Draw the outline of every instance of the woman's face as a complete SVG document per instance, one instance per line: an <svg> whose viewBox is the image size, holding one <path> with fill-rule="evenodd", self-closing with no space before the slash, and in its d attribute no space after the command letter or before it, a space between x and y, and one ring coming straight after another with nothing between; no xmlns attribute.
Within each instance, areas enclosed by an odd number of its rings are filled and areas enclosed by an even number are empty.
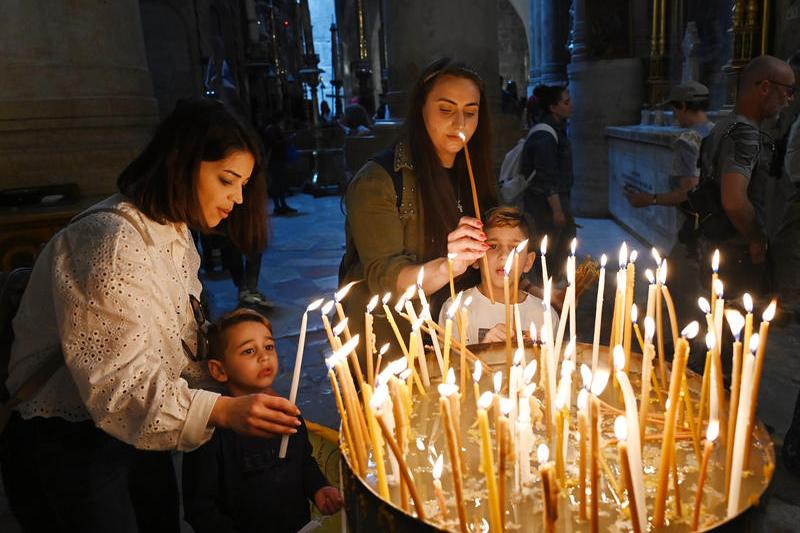
<svg viewBox="0 0 800 533"><path fill-rule="evenodd" d="M448 168L452 167L456 155L463 147L463 141L458 135L461 131L469 142L477 127L479 111L480 91L476 83L467 78L444 75L436 80L427 97L423 110L423 117L426 128L442 165Z"/></svg>
<svg viewBox="0 0 800 533"><path fill-rule="evenodd" d="M571 116L572 112L571 101L568 89L561 92L561 96L558 103L551 106L552 114L561 120L567 119Z"/></svg>
<svg viewBox="0 0 800 533"><path fill-rule="evenodd" d="M232 152L223 159L216 161L201 161L197 179L197 188L198 202L205 225L210 228L215 227L230 214L235 205L243 203L243 189L252 174L255 162L253 157L249 152L240 150Z"/></svg>

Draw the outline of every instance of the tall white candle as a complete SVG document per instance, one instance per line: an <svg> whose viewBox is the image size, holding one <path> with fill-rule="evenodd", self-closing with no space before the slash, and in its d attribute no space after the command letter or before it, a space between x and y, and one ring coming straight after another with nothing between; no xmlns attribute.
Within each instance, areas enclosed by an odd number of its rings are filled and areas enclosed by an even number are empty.
<svg viewBox="0 0 800 533"><path fill-rule="evenodd" d="M542 275L543 287L545 287L549 278L547 270L546 257L548 238L546 234L541 240L540 249L540 255L542 271Z"/></svg>
<svg viewBox="0 0 800 533"><path fill-rule="evenodd" d="M730 485L728 495L727 514L729 518L734 516L739 512L740 502L741 486L743 474L745 445L747 438L747 431L753 384L753 375L755 360L755 355L758 345L758 333L752 335L750 345L750 353L744 355L738 408L736 419L736 428L734 436L734 445Z"/></svg>
<svg viewBox="0 0 800 533"><path fill-rule="evenodd" d="M307 326L308 313L317 309L322 305L324 299L319 299L309 304L302 317L295 362L289 398L290 403L294 404L296 401L301 372ZM281 441L278 457L282 459L286 457L288 446L289 435L283 435Z"/></svg>
<svg viewBox="0 0 800 533"><path fill-rule="evenodd" d="M603 253L600 263L601 265L598 284L596 304L593 342L592 351L592 372L596 371L597 369L599 354L600 330L602 318L603 300L604 291L607 256Z"/></svg>
<svg viewBox="0 0 800 533"><path fill-rule="evenodd" d="M575 255L577 246L577 239L573 238L571 245L571 254L569 258L567 274L568 282L572 288L572 292L568 294L570 305L570 312L569 316L570 320L570 338L576 338L576 311L575 307L576 303L575 298L576 286L575 270L576 272L576 259Z"/></svg>

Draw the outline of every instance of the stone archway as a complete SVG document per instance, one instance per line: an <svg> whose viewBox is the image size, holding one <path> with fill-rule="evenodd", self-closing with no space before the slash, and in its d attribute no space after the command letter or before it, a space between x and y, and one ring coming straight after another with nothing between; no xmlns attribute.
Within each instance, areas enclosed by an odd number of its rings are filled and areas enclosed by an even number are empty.
<svg viewBox="0 0 800 533"><path fill-rule="evenodd" d="M528 33L524 21L528 17L523 18L525 14L520 12L528 3L517 0L497 0L498 10L497 24L498 28L498 59L500 76L507 80L512 80L516 82L519 96L525 96L527 89L530 56L529 51Z"/></svg>

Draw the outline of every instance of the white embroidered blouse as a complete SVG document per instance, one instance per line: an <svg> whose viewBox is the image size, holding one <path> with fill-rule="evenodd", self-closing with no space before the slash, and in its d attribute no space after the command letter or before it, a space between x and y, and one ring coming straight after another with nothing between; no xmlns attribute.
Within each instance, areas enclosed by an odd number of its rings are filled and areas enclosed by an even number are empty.
<svg viewBox="0 0 800 533"><path fill-rule="evenodd" d="M58 417L71 421L93 420L96 426L115 437L140 449L191 450L206 442L213 434L207 423L218 393L190 388L187 379L197 384L205 377L205 364L193 362L183 351L182 338L192 349L197 345L197 326L189 300L191 294L199 298L201 287L197 274L201 261L186 225L159 224L148 218L118 193L90 209L115 207L131 216L127 217L109 211L92 214L75 221L51 239L38 258L13 325L15 334L7 386L13 391L35 372L53 351L62 350L66 364L60 368L34 398L17 407L23 418Z"/></svg>

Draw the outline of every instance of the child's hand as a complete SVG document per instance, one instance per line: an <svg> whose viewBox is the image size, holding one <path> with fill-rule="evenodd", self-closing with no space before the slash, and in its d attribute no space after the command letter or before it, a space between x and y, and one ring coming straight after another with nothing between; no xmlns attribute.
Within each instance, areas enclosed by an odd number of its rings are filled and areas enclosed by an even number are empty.
<svg viewBox="0 0 800 533"><path fill-rule="evenodd" d="M505 341L506 337L506 327L505 323L499 323L491 328L485 335L482 340L482 343L499 342Z"/></svg>
<svg viewBox="0 0 800 533"><path fill-rule="evenodd" d="M330 486L326 486L319 489L314 496L314 503L321 513L325 515L330 515L339 511L342 506L343 501L340 493L337 488Z"/></svg>

